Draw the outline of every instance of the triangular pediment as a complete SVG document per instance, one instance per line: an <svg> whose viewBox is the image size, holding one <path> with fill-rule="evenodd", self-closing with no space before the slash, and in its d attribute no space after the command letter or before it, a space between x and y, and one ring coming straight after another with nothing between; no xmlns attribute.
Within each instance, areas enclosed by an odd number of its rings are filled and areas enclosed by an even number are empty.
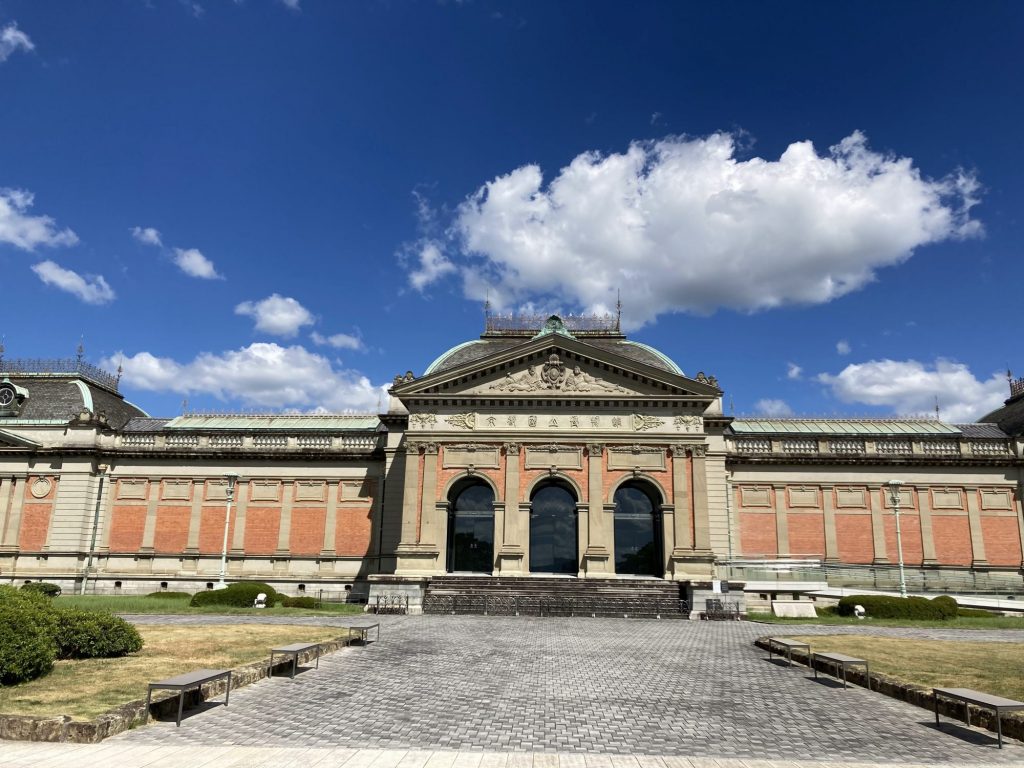
<svg viewBox="0 0 1024 768"><path fill-rule="evenodd" d="M36 449L40 447L39 443L5 430L0 429L0 451L7 450L15 450Z"/></svg>
<svg viewBox="0 0 1024 768"><path fill-rule="evenodd" d="M393 395L402 399L420 398L527 399L545 398L616 399L670 397L686 397L710 402L721 394L717 387L643 363L572 337L549 335L532 339L461 366L398 383L391 390Z"/></svg>

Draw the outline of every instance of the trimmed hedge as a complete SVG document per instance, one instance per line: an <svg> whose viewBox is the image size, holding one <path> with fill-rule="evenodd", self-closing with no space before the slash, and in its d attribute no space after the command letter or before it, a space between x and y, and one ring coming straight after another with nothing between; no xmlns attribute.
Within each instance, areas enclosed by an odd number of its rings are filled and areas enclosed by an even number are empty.
<svg viewBox="0 0 1024 768"><path fill-rule="evenodd" d="M0 685L10 685L34 679L50 672L56 657L57 647L53 637L53 610L48 599L35 590L20 591L8 586L0 586Z"/></svg>
<svg viewBox="0 0 1024 768"><path fill-rule="evenodd" d="M62 592L62 588L57 584L46 582L29 582L22 585L21 589L30 592L37 592L48 597L58 597Z"/></svg>
<svg viewBox="0 0 1024 768"><path fill-rule="evenodd" d="M162 591L145 594L145 598L160 599L178 599L191 598L193 594L185 592Z"/></svg>
<svg viewBox="0 0 1024 768"><path fill-rule="evenodd" d="M989 618L1002 616L1002 614L998 612L989 611L981 609L959 608L957 614L959 617L972 618Z"/></svg>
<svg viewBox="0 0 1024 768"><path fill-rule="evenodd" d="M191 607L208 606L252 607L258 594L262 593L267 595L266 607L271 607L281 599L274 589L265 583L255 582L238 582L229 585L226 589L218 590L209 590L195 594L190 603Z"/></svg>
<svg viewBox="0 0 1024 768"><path fill-rule="evenodd" d="M144 643L136 628L123 619L108 613L75 608L64 608L56 611L56 623L54 637L57 644L57 656L61 659L107 658L123 656L140 650Z"/></svg>
<svg viewBox="0 0 1024 768"><path fill-rule="evenodd" d="M281 605L284 607L288 607L314 609L318 607L317 601L314 597L308 596L299 596L297 597L284 597L281 601Z"/></svg>
<svg viewBox="0 0 1024 768"><path fill-rule="evenodd" d="M945 603L920 597L911 597L905 598L877 595L854 595L843 597L837 605L837 613L842 616L854 616L854 606L862 605L867 616L875 618L889 618L919 620L945 620L954 616L947 615L948 609Z"/></svg>
<svg viewBox="0 0 1024 768"><path fill-rule="evenodd" d="M954 598L947 595L942 595L931 599L932 605L936 606L941 613L944 620L950 620L956 618L958 614L959 607L957 602Z"/></svg>

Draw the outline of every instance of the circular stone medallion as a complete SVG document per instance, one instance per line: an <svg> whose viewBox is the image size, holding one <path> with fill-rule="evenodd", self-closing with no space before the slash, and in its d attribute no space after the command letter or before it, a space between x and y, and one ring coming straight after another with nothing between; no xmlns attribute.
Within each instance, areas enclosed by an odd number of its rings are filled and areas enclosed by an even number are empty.
<svg viewBox="0 0 1024 768"><path fill-rule="evenodd" d="M46 478L37 478L32 484L30 489L32 495L36 498L44 498L49 495L52 485L50 480Z"/></svg>

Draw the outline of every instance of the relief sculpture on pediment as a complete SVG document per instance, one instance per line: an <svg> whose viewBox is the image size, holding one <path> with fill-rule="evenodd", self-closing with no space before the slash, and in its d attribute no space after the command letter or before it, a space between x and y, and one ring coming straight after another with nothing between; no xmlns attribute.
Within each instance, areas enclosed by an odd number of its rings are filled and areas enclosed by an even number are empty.
<svg viewBox="0 0 1024 768"><path fill-rule="evenodd" d="M601 392L618 393L627 393L631 391L616 384L598 379L582 370L579 365L569 371L557 354L551 354L546 363L539 367L532 365L528 366L526 371L517 374L509 373L501 380L491 385L490 390L509 392L534 392L546 390L587 393Z"/></svg>

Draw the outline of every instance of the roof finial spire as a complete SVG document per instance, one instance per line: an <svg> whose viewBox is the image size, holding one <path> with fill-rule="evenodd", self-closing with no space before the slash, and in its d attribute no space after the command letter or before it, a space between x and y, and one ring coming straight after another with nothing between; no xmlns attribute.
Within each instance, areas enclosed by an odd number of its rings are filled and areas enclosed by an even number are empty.
<svg viewBox="0 0 1024 768"><path fill-rule="evenodd" d="M123 374L123 354L119 358L119 363L116 374L115 388L118 388L121 379Z"/></svg>
<svg viewBox="0 0 1024 768"><path fill-rule="evenodd" d="M181 405L182 411L182 415L188 415L188 408L189 404L187 398L184 398Z"/></svg>
<svg viewBox="0 0 1024 768"><path fill-rule="evenodd" d="M622 310L621 297L621 293L620 289L617 289L616 316L616 331L621 332L621 314Z"/></svg>
<svg viewBox="0 0 1024 768"><path fill-rule="evenodd" d="M934 405L936 421L941 421L940 414L940 410L939 401L937 395L935 395L935 407Z"/></svg>
<svg viewBox="0 0 1024 768"><path fill-rule="evenodd" d="M1011 388L1011 397L1012 393L1013 377L1012 372L1008 363L1007 362L1007 367L1006 376L1008 383ZM0 343L0 359L2 359L2 343Z"/></svg>
<svg viewBox="0 0 1024 768"><path fill-rule="evenodd" d="M84 356L84 335L80 337L80 341L77 347L76 352L76 358L78 363L81 363Z"/></svg>

